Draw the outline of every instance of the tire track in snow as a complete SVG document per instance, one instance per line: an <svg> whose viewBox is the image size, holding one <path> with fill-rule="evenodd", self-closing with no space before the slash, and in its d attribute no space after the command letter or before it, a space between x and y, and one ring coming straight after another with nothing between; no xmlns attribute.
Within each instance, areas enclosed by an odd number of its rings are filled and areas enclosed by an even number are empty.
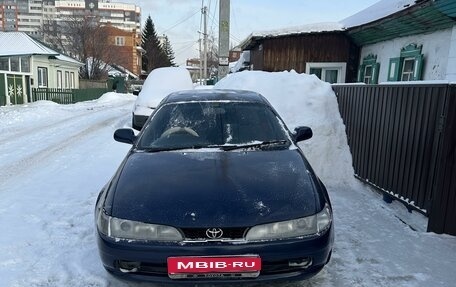
<svg viewBox="0 0 456 287"><path fill-rule="evenodd" d="M4 184L11 180L17 180L14 178L35 167L36 165L45 161L54 156L55 154L64 150L70 146L90 135L108 126L114 122L114 126L118 126L126 121L127 115L123 116L120 120L118 115L115 115L93 125L61 141L52 144L52 147L47 146L40 150L11 164L0 167L3 171L3 182Z"/></svg>
<svg viewBox="0 0 456 287"><path fill-rule="evenodd" d="M127 106L131 106L131 103L120 105L108 107L104 106L99 107L99 110L94 111L93 108L88 109L88 112L86 112L56 121L57 122L48 123L40 126L36 126L29 128L23 129L19 131L11 133L7 133L4 139L0 139L0 145L13 142L20 141L23 137L27 136L31 136L35 134L38 134L50 128L54 129L58 129L67 125L69 121L73 121L93 115L115 109L122 108Z"/></svg>
<svg viewBox="0 0 456 287"><path fill-rule="evenodd" d="M47 148L51 148L56 146L63 140L79 130L99 121L104 117L111 115L115 112L120 117L128 115L129 109L124 109L130 105L124 103L121 105L106 107L100 110L93 111L75 116L68 119L61 120L58 124L48 124L34 127L34 132L28 133L16 138L7 135L8 140L5 144L0 144L0 170L5 170L16 162L32 156L36 153ZM13 153L16 157L10 157Z"/></svg>

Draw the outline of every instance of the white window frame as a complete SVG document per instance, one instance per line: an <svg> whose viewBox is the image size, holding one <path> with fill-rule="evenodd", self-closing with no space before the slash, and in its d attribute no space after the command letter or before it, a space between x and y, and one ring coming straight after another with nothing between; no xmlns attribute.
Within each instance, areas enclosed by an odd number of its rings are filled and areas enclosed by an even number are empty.
<svg viewBox="0 0 456 287"><path fill-rule="evenodd" d="M347 64L344 62L310 62L306 64L306 73L309 74L311 68L321 68L322 70L322 81L325 81L325 71L328 70L338 70L337 84L338 83L345 83L346 68Z"/></svg>
<svg viewBox="0 0 456 287"><path fill-rule="evenodd" d="M69 71L65 71L65 89L67 89L71 88L70 79L70 75Z"/></svg>
<svg viewBox="0 0 456 287"><path fill-rule="evenodd" d="M39 88L47 88L48 86L48 68L46 67L38 67L37 70L37 76L38 80L37 83Z"/></svg>
<svg viewBox="0 0 456 287"><path fill-rule="evenodd" d="M417 64L414 57L406 57L408 58L404 58L402 64L402 70L400 76L400 81L413 81L415 73L416 73L417 65ZM405 64L408 60L409 61L413 63L412 70L409 72L405 73ZM403 78L406 73L408 75L408 79L406 79L404 80Z"/></svg>
<svg viewBox="0 0 456 287"><path fill-rule="evenodd" d="M70 89L74 89L75 87L75 74L76 73L72 72L70 74Z"/></svg>
<svg viewBox="0 0 456 287"><path fill-rule="evenodd" d="M366 65L364 68L364 75L363 82L367 84L372 84L372 80L374 69L373 65ZM369 67L371 70L371 75L369 76L366 75L366 72ZM367 79L367 83L366 81Z"/></svg>
<svg viewBox="0 0 456 287"><path fill-rule="evenodd" d="M115 45L118 46L124 46L125 44L125 37L121 36L116 36L115 39Z"/></svg>
<svg viewBox="0 0 456 287"><path fill-rule="evenodd" d="M63 75L62 77L62 72L61 70L57 70L57 88L59 89L63 88L62 81Z"/></svg>

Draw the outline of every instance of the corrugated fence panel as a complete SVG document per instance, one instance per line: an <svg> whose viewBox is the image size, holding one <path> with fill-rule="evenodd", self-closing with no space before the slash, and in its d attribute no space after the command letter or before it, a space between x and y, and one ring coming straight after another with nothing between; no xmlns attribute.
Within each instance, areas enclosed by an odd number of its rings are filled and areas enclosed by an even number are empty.
<svg viewBox="0 0 456 287"><path fill-rule="evenodd" d="M456 235L456 86L450 86L448 94L444 117L440 124L443 130L442 150L439 154L439 161L440 163L436 172L437 176L435 187L436 193L432 202L432 212L429 218L428 230L438 233L446 233Z"/></svg>
<svg viewBox="0 0 456 287"><path fill-rule="evenodd" d="M345 86L335 85L334 89L338 97L342 117L346 126L348 140L353 157L354 170L357 177L390 195L419 210L424 213L428 213L436 174L436 152L440 143L439 119L443 111L447 86L443 85L428 86L424 85L349 85Z"/></svg>

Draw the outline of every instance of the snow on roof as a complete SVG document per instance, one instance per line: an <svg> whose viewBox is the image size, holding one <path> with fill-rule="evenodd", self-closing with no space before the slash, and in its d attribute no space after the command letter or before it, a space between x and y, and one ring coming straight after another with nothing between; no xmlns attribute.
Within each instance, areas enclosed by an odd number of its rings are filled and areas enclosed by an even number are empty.
<svg viewBox="0 0 456 287"><path fill-rule="evenodd" d="M337 22L324 22L322 23L315 23L279 29L267 31L258 31L251 34L254 37L273 37L285 35L297 34L318 33L323 32L342 31L344 26Z"/></svg>
<svg viewBox="0 0 456 287"><path fill-rule="evenodd" d="M51 55L55 56L59 55L59 53L42 44L38 41L34 39L26 34L22 32L0 32L0 56L30 55Z"/></svg>
<svg viewBox="0 0 456 287"><path fill-rule="evenodd" d="M48 47L44 44L37 40L22 32L0 32L0 56L9 56L32 55L38 55L55 56L55 58L61 61L82 65L82 63L68 56L62 54Z"/></svg>
<svg viewBox="0 0 456 287"><path fill-rule="evenodd" d="M56 57L58 60L67 62L80 65L82 66L84 64L82 63L77 60L65 55L60 54L57 56Z"/></svg>
<svg viewBox="0 0 456 287"><path fill-rule="evenodd" d="M345 28L349 28L358 26L378 20L405 9L415 4L416 0L381 0L375 4L351 16L340 21L340 22Z"/></svg>
<svg viewBox="0 0 456 287"><path fill-rule="evenodd" d="M123 76L125 75L134 79L138 79L138 76L124 67L120 65L110 65L103 62L104 63L101 63L107 67L108 75L113 76Z"/></svg>
<svg viewBox="0 0 456 287"><path fill-rule="evenodd" d="M265 31L257 31L250 34L244 41L239 44L239 46L244 48L249 43L253 40L263 38L277 37L281 36L303 34L319 33L326 32L343 31L344 29L343 25L337 22L323 22L321 23L315 23L302 25L273 30Z"/></svg>

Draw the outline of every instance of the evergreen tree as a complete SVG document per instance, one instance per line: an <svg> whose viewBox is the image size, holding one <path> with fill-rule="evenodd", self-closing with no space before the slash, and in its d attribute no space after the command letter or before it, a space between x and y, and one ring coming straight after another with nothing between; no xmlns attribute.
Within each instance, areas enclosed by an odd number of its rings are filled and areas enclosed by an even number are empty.
<svg viewBox="0 0 456 287"><path fill-rule="evenodd" d="M170 42L167 36L165 34L164 37L165 39L163 47L164 52L166 55L169 62L170 66L176 66L175 61L174 63L175 58L173 50Z"/></svg>
<svg viewBox="0 0 456 287"><path fill-rule="evenodd" d="M143 57L143 69L148 73L154 69L161 67L170 66L171 64L168 60L166 54L160 44L157 36L153 22L150 16L149 16L146 21L144 29L142 33L142 46L146 53Z"/></svg>

